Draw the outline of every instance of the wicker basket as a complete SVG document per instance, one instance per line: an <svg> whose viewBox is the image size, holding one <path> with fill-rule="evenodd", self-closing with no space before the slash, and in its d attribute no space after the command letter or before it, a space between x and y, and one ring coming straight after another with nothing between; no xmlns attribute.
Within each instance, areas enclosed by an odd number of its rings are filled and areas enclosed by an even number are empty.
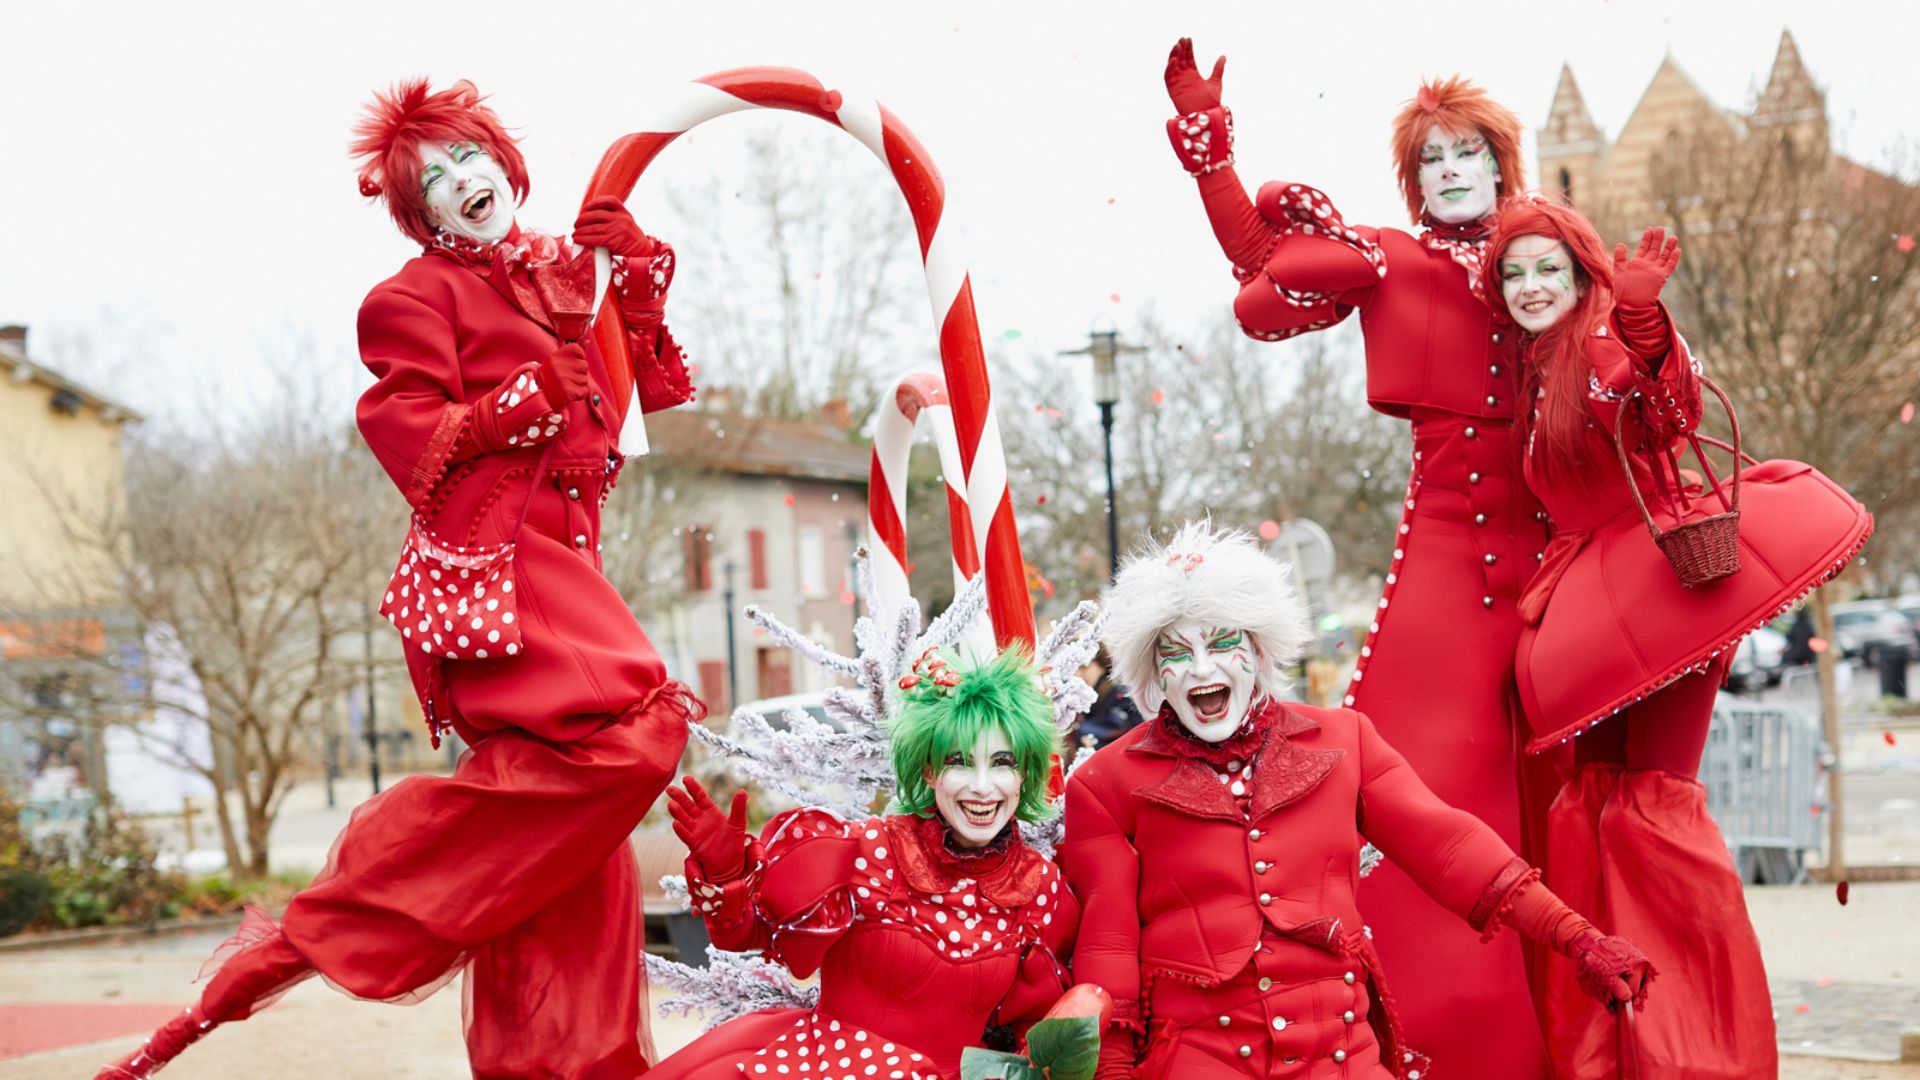
<svg viewBox="0 0 1920 1080"><path fill-rule="evenodd" d="M1689 436L1688 440L1702 466L1708 490L1724 504L1724 512L1662 530L1657 526L1635 481L1620 424L1615 424L1614 441L1631 493L1654 540L1686 588L1699 587L1735 574L1740 568L1738 540L1740 474L1743 455L1738 419L1728 397L1716 384L1702 376L1700 382L1720 399L1728 414L1732 432L1732 454L1731 497L1722 494L1702 449L1700 436Z"/></svg>

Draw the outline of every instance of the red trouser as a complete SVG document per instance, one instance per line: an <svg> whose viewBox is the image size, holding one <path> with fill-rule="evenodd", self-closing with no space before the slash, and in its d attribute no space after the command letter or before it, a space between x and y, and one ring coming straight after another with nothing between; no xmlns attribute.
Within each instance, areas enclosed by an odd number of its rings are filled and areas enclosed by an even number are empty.
<svg viewBox="0 0 1920 1080"><path fill-rule="evenodd" d="M1607 933L1625 936L1643 950L1660 973L1636 1026L1644 1077L1724 1078L1774 1076L1777 1068L1774 1022L1759 946L1746 912L1740 881L1720 832L1706 811L1704 788L1695 780L1722 671L1686 676L1575 740L1578 767L1554 804L1549 817L1549 884L1562 899ZM1604 1007L1579 993L1569 961L1551 958L1545 1026L1558 1075L1573 1080L1616 1077L1617 1020Z"/></svg>

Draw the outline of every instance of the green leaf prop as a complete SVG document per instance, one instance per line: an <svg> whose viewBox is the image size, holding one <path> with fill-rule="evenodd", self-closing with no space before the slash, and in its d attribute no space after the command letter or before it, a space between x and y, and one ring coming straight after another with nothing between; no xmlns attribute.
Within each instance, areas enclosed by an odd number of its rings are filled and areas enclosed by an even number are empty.
<svg viewBox="0 0 1920 1080"><path fill-rule="evenodd" d="M1098 1061L1100 1040L1098 1016L1047 1018L1035 1024L1027 1034L1028 1051L1032 1061L1051 1080L1092 1080Z"/></svg>
<svg viewBox="0 0 1920 1080"><path fill-rule="evenodd" d="M1044 1074L1021 1055L973 1047L964 1049L960 1063L960 1080L1045 1080Z"/></svg>

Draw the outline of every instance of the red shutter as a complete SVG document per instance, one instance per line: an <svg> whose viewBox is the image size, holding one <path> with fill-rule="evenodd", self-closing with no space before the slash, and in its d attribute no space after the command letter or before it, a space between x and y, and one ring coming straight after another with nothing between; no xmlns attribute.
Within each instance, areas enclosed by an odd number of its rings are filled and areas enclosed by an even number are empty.
<svg viewBox="0 0 1920 1080"><path fill-rule="evenodd" d="M766 531L756 528L748 531L750 562L750 587L757 590L769 588L768 581L766 551Z"/></svg>
<svg viewBox="0 0 1920 1080"><path fill-rule="evenodd" d="M708 706L710 715L726 716L732 711L733 703L726 698L726 663L719 660L703 660L698 662L698 677L701 697Z"/></svg>
<svg viewBox="0 0 1920 1080"><path fill-rule="evenodd" d="M687 591L700 592L712 589L711 548L707 527L702 525L690 525L683 532L683 554L685 565L685 579Z"/></svg>

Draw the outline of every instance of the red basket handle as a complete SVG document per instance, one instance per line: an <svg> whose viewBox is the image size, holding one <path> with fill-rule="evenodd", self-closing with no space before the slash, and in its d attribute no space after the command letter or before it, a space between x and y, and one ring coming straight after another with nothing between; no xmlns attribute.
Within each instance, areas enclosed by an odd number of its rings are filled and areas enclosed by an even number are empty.
<svg viewBox="0 0 1920 1080"><path fill-rule="evenodd" d="M1731 447L1714 439L1696 434L1688 437L1705 473L1709 489L1718 492L1718 481L1698 444L1703 439L1729 450L1734 456L1730 501L1722 500L1729 513L1739 509L1740 461L1748 458L1741 449L1742 439L1737 415L1728 396L1708 378L1701 376L1699 381L1720 400L1728 415L1733 437ZM1627 480L1627 486L1648 528L1657 542L1664 534L1655 522L1634 478L1623 434L1624 424L1615 422L1613 438L1619 461ZM1635 390L1633 397L1643 396Z"/></svg>

